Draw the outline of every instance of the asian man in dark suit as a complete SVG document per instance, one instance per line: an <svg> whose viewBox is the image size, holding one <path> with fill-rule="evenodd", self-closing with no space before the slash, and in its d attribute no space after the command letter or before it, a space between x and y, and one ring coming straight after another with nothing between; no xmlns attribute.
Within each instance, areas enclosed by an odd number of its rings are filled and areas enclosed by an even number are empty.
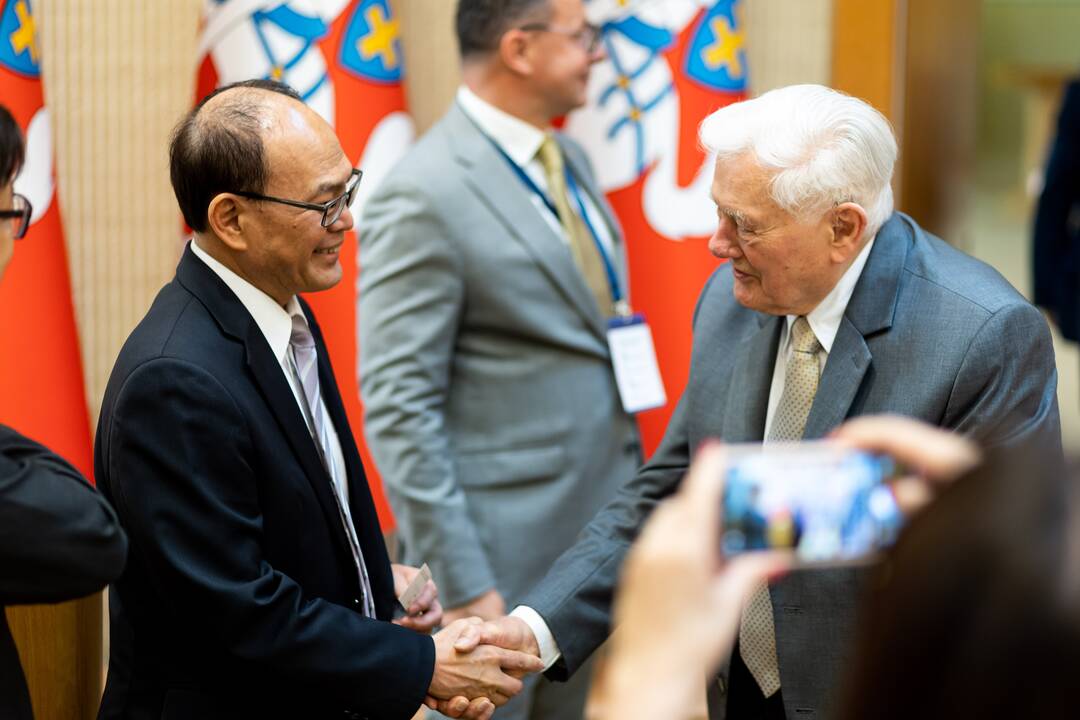
<svg viewBox="0 0 1080 720"><path fill-rule="evenodd" d="M19 604L51 603L77 598L100 590L120 574L126 558L127 540L111 507L67 461L11 428L0 424L0 718L7 720L30 720L33 716L29 693L17 651L10 633L4 607ZM14 179L22 164L24 153L23 137L14 119L6 108L0 105L0 280L12 257L15 240L25 236L32 212L29 200L13 192Z"/></svg>
<svg viewBox="0 0 1080 720"><path fill-rule="evenodd" d="M694 318L694 342L689 381L657 452L522 601L544 619L541 627L511 616L484 629L486 639L541 654L556 679L574 672L611 631L610 601L626 551L657 502L677 490L695 448L710 437L729 442L767 443L822 438L850 417L881 413L904 414L963 434L987 447L1036 444L1046 463L1062 462L1054 355L1049 330L1040 313L993 269L942 242L894 209L890 183L898 148L887 120L865 102L817 85L784 87L717 111L702 123L701 140L717 154L712 192L719 224L708 246L723 261L703 290ZM839 674L849 658L855 604L864 573L854 568L797 571L755 593L742 615L737 648L717 681L711 683L710 718L829 718Z"/></svg>
<svg viewBox="0 0 1080 720"><path fill-rule="evenodd" d="M352 224L350 205L361 175L348 161L330 127L289 88L269 81L246 81L212 92L179 124L171 146L171 175L178 202L194 235L171 282L164 287L119 354L105 394L95 453L97 478L131 536L132 559L111 595L112 651L101 718L216 718L220 717L411 718L425 697L460 695L471 717L485 717L522 687L515 675L536 666L535 658L489 646L467 656L452 649L453 641L473 626L465 619L429 637L442 614L431 583L404 618L391 623L396 599L417 571L390 564L363 470L317 323L299 293L328 289L342 278L338 252Z"/></svg>

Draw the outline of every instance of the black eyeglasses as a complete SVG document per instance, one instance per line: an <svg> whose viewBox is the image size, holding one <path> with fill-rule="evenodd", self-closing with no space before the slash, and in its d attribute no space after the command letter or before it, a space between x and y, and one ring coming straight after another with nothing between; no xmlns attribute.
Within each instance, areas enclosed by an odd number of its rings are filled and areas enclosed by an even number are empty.
<svg viewBox="0 0 1080 720"><path fill-rule="evenodd" d="M24 237L28 229L32 212L32 206L29 200L21 194L15 193L13 196L13 208L9 210L0 210L0 219L10 220L13 221L13 235L14 239L20 239Z"/></svg>
<svg viewBox="0 0 1080 720"><path fill-rule="evenodd" d="M280 198L246 191L237 191L233 194L251 199L274 202L304 209L322 212L321 226L325 228L334 224L340 217L345 207L350 207L355 199L356 192L363 174L362 170L354 168L351 172L346 191L341 195L330 200L325 203L313 203Z"/></svg>
<svg viewBox="0 0 1080 720"><path fill-rule="evenodd" d="M602 35L601 28L587 22L580 30L572 31L552 27L544 23L533 23L522 26L518 30L530 32L548 32L563 35L569 38L590 55L596 51Z"/></svg>

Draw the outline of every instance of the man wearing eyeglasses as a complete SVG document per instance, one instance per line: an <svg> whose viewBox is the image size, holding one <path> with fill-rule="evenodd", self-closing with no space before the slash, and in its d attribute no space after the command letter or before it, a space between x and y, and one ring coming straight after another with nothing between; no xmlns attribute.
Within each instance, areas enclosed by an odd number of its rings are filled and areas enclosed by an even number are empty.
<svg viewBox="0 0 1080 720"><path fill-rule="evenodd" d="M554 121L585 103L591 65L604 58L597 29L588 23L582 0L460 0L455 21L464 80L449 111L388 176L365 207L360 233L360 377L368 439L395 511L406 560L429 562L449 619L474 614L491 620L509 611L639 465L640 447L635 423L620 402L606 338L608 321L627 309L627 269L622 235L580 147L554 129ZM497 714L506 718L580 718L590 674L587 668L564 685L530 677L523 693Z"/></svg>
<svg viewBox="0 0 1080 720"><path fill-rule="evenodd" d="M484 718L522 687L514 675L537 667L537 658L489 647L468 655L453 650L454 641L475 627L463 620L430 637L442 614L430 580L402 618L393 621L395 602L418 571L389 562L367 483L317 322L299 293L327 290L342 279L338 252L353 221L349 207L360 179L329 126L288 87L269 81L247 81L220 89L203 100L176 128L170 150L172 187L193 237L169 283L124 345L106 388L95 450L95 474L131 537L133 558L111 594L111 658L100 718L410 718L426 698L460 695L469 717Z"/></svg>
<svg viewBox="0 0 1080 720"><path fill-rule="evenodd" d="M128 544L113 509L67 461L7 425L0 425L0 718L7 720L31 720L33 716L29 693L4 610L4 605L51 603L96 593L121 573ZM0 104L0 280L12 258L15 241L25 236L33 209L25 197L13 192L14 180L24 161L24 145L21 130L8 110ZM4 338L5 348L15 348L16 338Z"/></svg>

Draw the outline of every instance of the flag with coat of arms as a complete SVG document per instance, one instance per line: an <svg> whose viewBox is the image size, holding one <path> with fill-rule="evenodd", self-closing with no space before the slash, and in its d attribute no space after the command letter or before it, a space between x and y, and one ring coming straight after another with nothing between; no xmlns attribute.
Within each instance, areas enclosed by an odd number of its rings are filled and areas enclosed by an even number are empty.
<svg viewBox="0 0 1080 720"><path fill-rule="evenodd" d="M201 98L218 86L252 78L276 79L289 85L333 127L350 162L365 171L353 212L355 218L374 188L414 140L413 122L405 111L405 97L402 85L403 61L396 19L387 0L205 0L200 43L196 99ZM361 407L358 386L358 357L356 323L357 247L355 235L349 232L339 254L344 273L342 281L332 289L305 297L318 317L354 436L360 451L384 532L394 528L393 517L363 437Z"/></svg>
<svg viewBox="0 0 1080 720"><path fill-rule="evenodd" d="M41 78L41 53L32 0L0 0L0 103L6 106L22 129L26 143L26 160L14 184L14 191L26 197L32 205L31 225L24 239L16 240L13 257L0 282L0 338L4 339L0 357L0 422L49 447L73 464L88 478L93 477L89 417L64 237L55 186L53 141L48 110L45 106Z"/></svg>
<svg viewBox="0 0 1080 720"><path fill-rule="evenodd" d="M633 309L645 313L652 327L660 367L669 398L680 396L688 375L691 346L691 319L698 295L717 264L704 242L716 228L716 211L709 195L714 161L700 149L696 129L703 118L720 107L746 98L747 66L742 17L743 0L585 0L588 19L601 29L601 41L606 57L591 69L587 105L569 115L563 130L580 142L588 153L600 183L623 226L629 261ZM674 408L672 404L638 415L648 454L656 448Z"/></svg>

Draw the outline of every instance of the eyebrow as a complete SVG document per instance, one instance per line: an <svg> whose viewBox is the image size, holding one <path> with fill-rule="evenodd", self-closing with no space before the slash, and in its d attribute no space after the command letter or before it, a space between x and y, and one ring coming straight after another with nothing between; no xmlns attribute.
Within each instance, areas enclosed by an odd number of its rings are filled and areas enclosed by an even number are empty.
<svg viewBox="0 0 1080 720"><path fill-rule="evenodd" d="M731 219L739 225L755 225L756 223L744 213L741 211L736 209L723 207L717 205L717 211L721 214L726 216Z"/></svg>
<svg viewBox="0 0 1080 720"><path fill-rule="evenodd" d="M352 176L352 168L350 168L348 177L347 175L344 180L336 181L325 181L318 186L313 196L316 197L323 194L340 190L344 190L347 186L349 180Z"/></svg>

